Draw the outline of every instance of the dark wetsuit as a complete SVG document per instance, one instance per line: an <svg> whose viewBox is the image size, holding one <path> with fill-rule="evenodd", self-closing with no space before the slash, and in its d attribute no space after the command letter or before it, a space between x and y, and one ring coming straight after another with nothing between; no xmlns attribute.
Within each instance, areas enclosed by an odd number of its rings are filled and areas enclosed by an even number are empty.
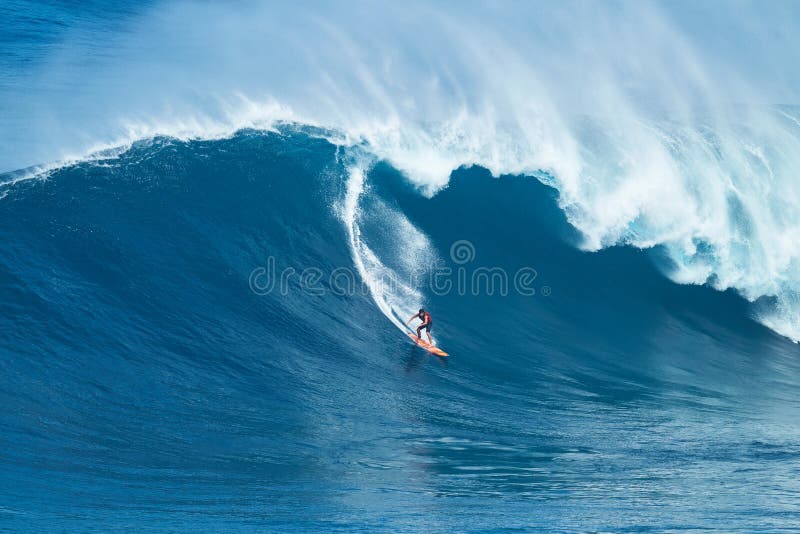
<svg viewBox="0 0 800 534"><path fill-rule="evenodd" d="M432 318L429 312L425 312L422 317L417 316L424 322L418 326L416 332L417 330L417 337L421 337L421 332L424 328L429 334L432 326Z"/></svg>

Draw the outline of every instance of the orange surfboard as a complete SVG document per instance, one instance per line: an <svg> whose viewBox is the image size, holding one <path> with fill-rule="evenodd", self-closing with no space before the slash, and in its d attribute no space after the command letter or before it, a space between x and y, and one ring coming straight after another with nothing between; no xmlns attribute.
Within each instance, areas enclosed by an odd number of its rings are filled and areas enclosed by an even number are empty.
<svg viewBox="0 0 800 534"><path fill-rule="evenodd" d="M415 344L423 348L429 352L438 356L445 357L449 355L434 345L430 344L430 343L419 338L414 334L406 332L407 334L412 340Z"/></svg>

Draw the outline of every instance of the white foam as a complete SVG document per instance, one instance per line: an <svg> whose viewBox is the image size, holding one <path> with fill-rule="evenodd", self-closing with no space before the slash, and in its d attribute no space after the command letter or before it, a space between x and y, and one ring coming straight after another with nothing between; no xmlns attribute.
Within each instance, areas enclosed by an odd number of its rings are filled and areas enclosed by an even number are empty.
<svg viewBox="0 0 800 534"><path fill-rule="evenodd" d="M345 197L338 211L346 229L352 258L359 275L366 286L373 300L384 315L401 331L406 332L405 319L422 306L423 296L411 285L409 280L382 262L367 243L363 235L359 222L362 215L360 201L365 190L366 170L367 163L361 162L349 166ZM395 240L412 256L429 254L429 244L427 238L417 230L410 232L403 231L413 227L401 214L394 212L392 218L400 223L391 226L395 231Z"/></svg>

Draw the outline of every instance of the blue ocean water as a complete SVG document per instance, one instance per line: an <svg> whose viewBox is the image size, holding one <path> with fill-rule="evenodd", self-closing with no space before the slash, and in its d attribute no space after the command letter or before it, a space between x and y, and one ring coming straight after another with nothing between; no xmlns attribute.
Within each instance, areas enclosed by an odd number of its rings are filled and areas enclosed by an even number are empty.
<svg viewBox="0 0 800 534"><path fill-rule="evenodd" d="M701 531L794 531L800 523L800 427L797 423L800 364L796 344L754 309L778 310L792 302L795 264L776 268L783 245L766 241L767 229L791 241L793 188L780 189L793 158L750 146L751 139L782 139L791 148L794 129L768 130L765 114L759 132L698 129L717 150L709 161L684 146L696 131L659 129L682 176L692 176L694 197L667 198L674 182L647 175L665 210L656 212L623 177L637 154L626 135L585 137L605 123L587 120L567 143L581 143L583 190L569 180L570 165L528 165L507 144L487 152L464 132L411 129L356 134L296 118L243 128L235 114L226 133L216 111L174 127L133 127L124 141L98 125L111 103L85 99L98 87L68 82L75 72L93 73L109 54L121 62L149 49L138 31L199 9L195 4L94 4L10 2L4 5L6 26L0 39L2 80L0 131L9 145L0 152L0 280L0 528L11 531ZM49 125L77 113L69 128L99 132L95 150L76 155L56 134L46 141L29 122L42 102L50 103ZM397 327L422 305L434 315L433 336L451 356L442 360L412 345ZM734 194L753 183L788 211L758 211L765 205ZM62 49L83 51L51 85L41 84ZM714 225L718 198L701 187L723 175L726 225ZM692 253L679 245L680 222L697 223ZM668 209L693 199L710 211L707 219ZM679 274L707 267L711 271L700 281ZM639 210L622 224L611 218L628 214L629 202ZM745 158L733 138L752 148ZM446 168L445 181L428 170ZM739 163L743 174L723 174ZM192 40L172 44L192 49Z"/></svg>
<svg viewBox="0 0 800 534"><path fill-rule="evenodd" d="M798 362L796 347L748 318L744 301L732 294L671 284L657 269L658 256L624 248L589 254L574 249L572 231L555 204L555 192L526 177L489 178L483 169L460 170L441 194L425 200L391 166L378 165L368 174L370 200L391 204L427 235L454 272L461 266L446 255L453 241L469 240L481 265L513 270L530 265L550 295L425 293L425 303L435 316L434 335L453 356L443 361L410 345L361 289L339 296L329 277L335 269L353 265L345 231L330 204L344 192L348 175L331 144L301 133L242 132L229 140L182 142L160 139L136 146L118 158L75 165L12 188L2 203L3 444L3 521L9 529L330 529L451 530L529 528L564 530L787 528L797 525L799 439L796 424ZM294 281L284 290L253 292L249 279L273 257L277 270L317 268L324 274L317 293Z"/></svg>

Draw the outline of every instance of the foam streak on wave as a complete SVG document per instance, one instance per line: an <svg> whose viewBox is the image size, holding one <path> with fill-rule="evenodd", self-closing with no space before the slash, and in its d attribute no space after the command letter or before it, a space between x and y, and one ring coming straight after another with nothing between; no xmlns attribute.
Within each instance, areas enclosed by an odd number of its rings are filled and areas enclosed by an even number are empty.
<svg viewBox="0 0 800 534"><path fill-rule="evenodd" d="M405 283L395 271L383 264L375 253L364 240L359 223L360 213L359 201L364 193L366 176L364 166L354 165L348 169L348 177L344 202L339 208L339 213L346 229L350 248L354 264L363 282L367 287L373 300L384 315L401 331L407 331L402 318L412 310L416 310L421 305L422 297L418 291ZM408 247L414 247L409 241Z"/></svg>

